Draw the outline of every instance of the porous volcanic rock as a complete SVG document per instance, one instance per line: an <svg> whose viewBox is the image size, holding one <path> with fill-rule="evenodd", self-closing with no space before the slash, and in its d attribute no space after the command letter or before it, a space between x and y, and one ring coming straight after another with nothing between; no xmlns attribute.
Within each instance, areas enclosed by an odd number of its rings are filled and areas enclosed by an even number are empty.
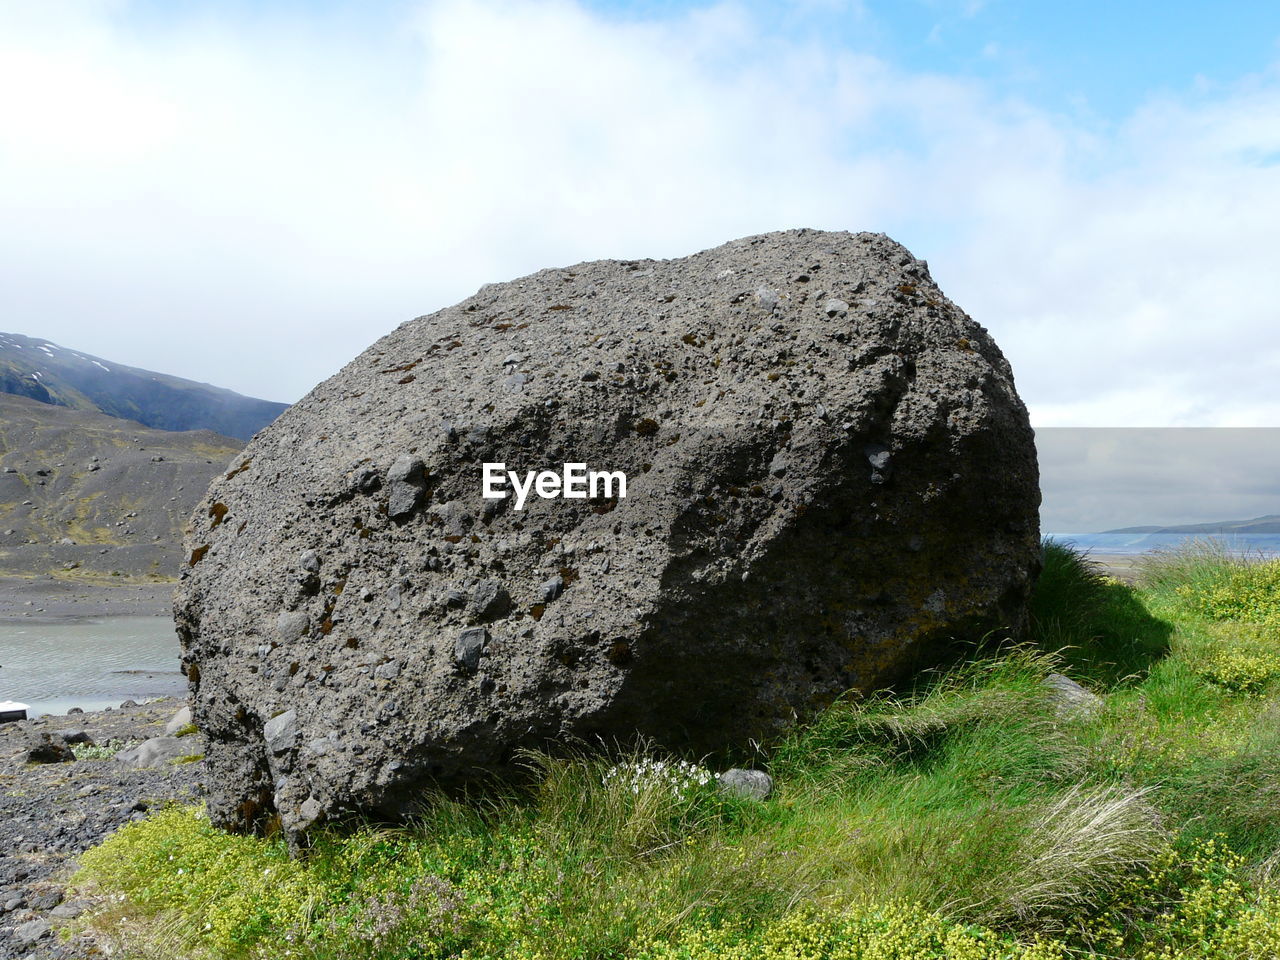
<svg viewBox="0 0 1280 960"><path fill-rule="evenodd" d="M314 822L353 811L395 816L408 812L426 784L454 785L511 771L517 750L570 740L613 743L642 736L677 752L728 756L822 707L846 690L870 691L937 657L947 643L1018 626L1039 564L1038 479L1032 433L1006 361L985 330L941 294L923 262L885 236L799 230L747 238L679 260L591 262L486 287L457 305L403 324L313 391L249 444L197 509L175 607L197 727L208 737L209 811L220 826L259 830L276 820L296 842ZM627 495L581 499L483 499L482 463L524 472L575 462L627 475Z"/></svg>

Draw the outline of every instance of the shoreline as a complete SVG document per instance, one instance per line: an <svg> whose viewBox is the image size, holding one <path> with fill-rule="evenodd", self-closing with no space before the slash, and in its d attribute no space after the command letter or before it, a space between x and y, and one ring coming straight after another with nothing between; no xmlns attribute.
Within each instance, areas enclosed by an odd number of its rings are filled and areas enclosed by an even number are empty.
<svg viewBox="0 0 1280 960"><path fill-rule="evenodd" d="M0 576L0 621L31 623L88 619L109 616L171 616L174 582L107 585L44 576L32 578Z"/></svg>
<svg viewBox="0 0 1280 960"><path fill-rule="evenodd" d="M1091 553L1086 556L1090 562L1096 566L1103 575L1110 576L1132 585L1138 580L1145 554L1097 554Z"/></svg>

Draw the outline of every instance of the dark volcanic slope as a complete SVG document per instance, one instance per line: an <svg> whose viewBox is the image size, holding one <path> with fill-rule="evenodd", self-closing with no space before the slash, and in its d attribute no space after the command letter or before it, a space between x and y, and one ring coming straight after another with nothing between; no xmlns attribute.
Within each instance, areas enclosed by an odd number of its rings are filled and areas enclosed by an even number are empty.
<svg viewBox="0 0 1280 960"><path fill-rule="evenodd" d="M44 403L98 412L135 421L158 429L176 431L206 429L245 441L276 418L288 405L243 396L222 388L110 362L41 340L0 332L0 392L27 397Z"/></svg>
<svg viewBox="0 0 1280 960"><path fill-rule="evenodd" d="M1137 526L1104 531L1106 533L1126 534L1135 533L1182 534L1273 534L1280 533L1280 515L1267 515L1256 519L1237 521L1225 521L1167 526Z"/></svg>
<svg viewBox="0 0 1280 960"><path fill-rule="evenodd" d="M172 432L149 429L137 423L97 413L71 410L0 393L0 575L67 574L109 577L114 570L123 575L174 577L177 571L182 530L197 500L241 445L236 440L207 431Z"/></svg>

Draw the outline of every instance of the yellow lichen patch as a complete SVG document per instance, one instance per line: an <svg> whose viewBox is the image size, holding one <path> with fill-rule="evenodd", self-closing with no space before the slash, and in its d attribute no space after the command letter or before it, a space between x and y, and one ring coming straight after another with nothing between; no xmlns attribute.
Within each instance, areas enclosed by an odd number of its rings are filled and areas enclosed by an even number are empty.
<svg viewBox="0 0 1280 960"><path fill-rule="evenodd" d="M90 522L90 516L98 512L94 510L95 504L103 495L103 491L98 491L88 496L77 500L74 517L67 521L67 536L81 544L108 545L120 545L123 541L115 535L114 531L100 522ZM98 516L94 520L101 520Z"/></svg>

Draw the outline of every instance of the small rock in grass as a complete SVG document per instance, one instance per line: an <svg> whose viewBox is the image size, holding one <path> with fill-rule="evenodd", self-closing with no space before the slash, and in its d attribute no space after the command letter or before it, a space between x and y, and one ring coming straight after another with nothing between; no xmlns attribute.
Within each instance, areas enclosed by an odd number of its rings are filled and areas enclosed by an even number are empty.
<svg viewBox="0 0 1280 960"><path fill-rule="evenodd" d="M1103 703L1103 699L1062 674L1054 673L1046 677L1043 683L1055 705L1056 714L1060 719L1091 716L1099 710Z"/></svg>
<svg viewBox="0 0 1280 960"><path fill-rule="evenodd" d="M56 918L63 919L75 919L84 913L88 905L86 901L76 900L60 904L50 911L50 915Z"/></svg>
<svg viewBox="0 0 1280 960"><path fill-rule="evenodd" d="M748 799L765 800L773 791L773 779L764 771L734 768L718 775L717 779L719 788L723 793Z"/></svg>

